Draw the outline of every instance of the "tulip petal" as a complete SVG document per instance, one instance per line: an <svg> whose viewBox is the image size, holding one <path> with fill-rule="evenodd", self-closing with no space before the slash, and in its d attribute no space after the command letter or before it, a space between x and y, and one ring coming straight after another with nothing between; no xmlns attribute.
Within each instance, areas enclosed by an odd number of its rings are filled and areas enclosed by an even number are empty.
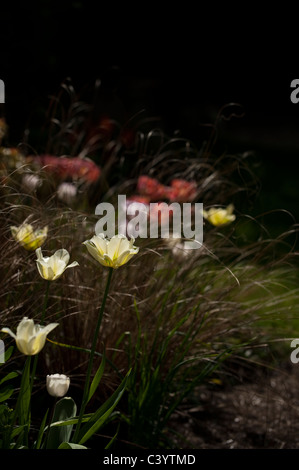
<svg viewBox="0 0 299 470"><path fill-rule="evenodd" d="M95 244L91 241L88 240L83 243L86 247L91 256L99 262L103 261L103 257L104 253L100 252L97 248Z"/></svg>
<svg viewBox="0 0 299 470"><path fill-rule="evenodd" d="M116 262L116 266L119 267L128 262L134 255L138 253L138 251L128 250L124 252L119 256L119 257Z"/></svg>
<svg viewBox="0 0 299 470"><path fill-rule="evenodd" d="M24 317L19 324L17 328L16 335L17 333L17 338L28 340L28 338L34 335L35 335L35 331L34 322L32 319L28 319L27 317Z"/></svg>
<svg viewBox="0 0 299 470"><path fill-rule="evenodd" d="M108 254L104 254L103 258L105 265L106 266L110 267L114 267L114 262L110 257Z"/></svg>
<svg viewBox="0 0 299 470"><path fill-rule="evenodd" d="M66 268L66 264L62 259L58 259L54 257L51 257L50 260L48 270L48 279L52 280L56 280L58 278L62 275Z"/></svg>
<svg viewBox="0 0 299 470"><path fill-rule="evenodd" d="M119 254L121 247L122 238L118 236L113 236L109 242L107 248L107 253L109 256L111 260L113 260L117 258Z"/></svg>
<svg viewBox="0 0 299 470"><path fill-rule="evenodd" d="M79 263L76 261L73 262L66 267L66 269L73 267L79 266Z"/></svg>
<svg viewBox="0 0 299 470"><path fill-rule="evenodd" d="M28 355L32 355L31 352L28 342L24 339L20 338L16 338L16 344L19 351L23 354Z"/></svg>
<svg viewBox="0 0 299 470"><path fill-rule="evenodd" d="M115 262L115 268L117 268L121 266L126 263L129 259L130 254L130 250L126 250L119 256Z"/></svg>
<svg viewBox="0 0 299 470"><path fill-rule="evenodd" d="M53 269L43 260L36 260L38 270L41 277L47 280L53 280L55 275Z"/></svg>
<svg viewBox="0 0 299 470"><path fill-rule="evenodd" d="M107 253L107 241L103 238L103 234L99 234L92 237L91 242L94 243L95 246L101 255L104 255L104 253Z"/></svg>
<svg viewBox="0 0 299 470"><path fill-rule="evenodd" d="M61 260L62 261L66 264L68 264L70 257L69 252L65 249L60 249L56 251L53 256L53 259Z"/></svg>
<svg viewBox="0 0 299 470"><path fill-rule="evenodd" d="M36 255L38 260L41 261L43 260L42 252L41 248L37 248L35 251Z"/></svg>
<svg viewBox="0 0 299 470"><path fill-rule="evenodd" d="M9 335L15 339L16 339L16 336L9 328L5 327L0 330L1 332L9 334Z"/></svg>
<svg viewBox="0 0 299 470"><path fill-rule="evenodd" d="M35 337L34 336L28 346L28 350L29 350L28 354L34 355L40 352L43 348L44 347L47 335L55 328L58 326L58 323L52 323L44 327L37 325L37 333Z"/></svg>

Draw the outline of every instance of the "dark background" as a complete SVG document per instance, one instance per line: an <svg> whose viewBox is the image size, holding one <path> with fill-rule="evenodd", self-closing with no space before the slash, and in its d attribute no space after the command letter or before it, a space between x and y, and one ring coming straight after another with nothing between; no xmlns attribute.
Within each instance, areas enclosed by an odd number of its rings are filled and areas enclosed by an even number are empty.
<svg viewBox="0 0 299 470"><path fill-rule="evenodd" d="M49 95L58 91L61 82L67 77L71 78L76 89L92 86L98 78L101 82L100 106L104 107L118 119L124 122L142 109L149 116L158 116L162 121L166 132L170 134L177 130L200 146L206 130L203 124L214 123L221 108L231 103L238 103L242 117L233 117L228 121L222 121L218 129L218 142L221 150L238 153L253 151L257 160L262 162L258 170L263 186L257 210L284 208L291 211L297 219L299 215L298 200L299 105L290 102L290 82L299 75L296 61L290 50L293 40L281 41L288 33L282 33L283 22L278 23L260 18L260 12L234 9L235 16L215 4L203 8L202 4L172 5L163 9L161 3L127 4L76 1L52 2L46 0L40 3L28 2L5 3L1 6L0 29L1 48L0 77L5 81L6 89L5 113L9 126L11 143L16 144L22 140L24 130L47 103Z"/></svg>

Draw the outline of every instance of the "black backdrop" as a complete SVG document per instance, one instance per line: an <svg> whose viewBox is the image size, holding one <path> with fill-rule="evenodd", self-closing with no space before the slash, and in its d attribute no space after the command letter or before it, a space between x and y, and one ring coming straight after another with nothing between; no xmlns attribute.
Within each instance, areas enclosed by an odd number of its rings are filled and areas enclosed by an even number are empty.
<svg viewBox="0 0 299 470"><path fill-rule="evenodd" d="M271 23L258 22L259 16L248 17L248 11L238 11L233 18L229 11L219 11L220 7L213 4L205 11L201 5L178 4L163 9L161 4L126 4L71 1L58 2L46 0L42 2L9 2L2 4L0 22L1 57L0 78L5 81L6 89L5 113L10 127L10 138L13 145L22 140L22 133L37 109L45 104L50 93L57 93L60 83L69 76L77 89L101 80L102 102L122 119L127 119L143 108L148 115L160 116L168 133L179 129L184 136L200 142L202 123L213 123L220 109L229 103L237 103L242 106L243 117L224 122L219 137L229 151L244 152L253 150L262 161L263 197L268 208L287 208L297 216L298 179L297 175L299 144L299 106L290 102L291 82L298 74L295 58L290 52L291 40L285 47L275 24L271 32L267 29Z"/></svg>

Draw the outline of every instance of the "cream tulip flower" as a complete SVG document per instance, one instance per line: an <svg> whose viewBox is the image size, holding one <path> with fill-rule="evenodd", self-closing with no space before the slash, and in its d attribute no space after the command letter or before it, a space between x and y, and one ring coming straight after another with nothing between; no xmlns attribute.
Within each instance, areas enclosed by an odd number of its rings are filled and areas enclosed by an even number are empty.
<svg viewBox="0 0 299 470"><path fill-rule="evenodd" d="M24 317L18 326L15 334L8 328L2 328L1 331L7 333L15 339L17 347L21 353L30 356L38 354L44 347L47 335L55 328L58 326L58 323L51 323L48 325L43 327L37 324L37 325L34 324L34 320Z"/></svg>
<svg viewBox="0 0 299 470"><path fill-rule="evenodd" d="M47 226L41 229L34 230L31 224L23 224L18 227L14 226L10 227L12 235L16 241L28 251L33 251L40 247L44 242L47 236L48 232L48 228Z"/></svg>
<svg viewBox="0 0 299 470"><path fill-rule="evenodd" d="M116 269L128 262L134 255L138 253L139 248L134 246L134 237L129 241L127 237L121 234L115 235L110 239L105 238L104 234L99 234L82 243L87 247L88 252L102 265Z"/></svg>
<svg viewBox="0 0 299 470"><path fill-rule="evenodd" d="M43 258L41 248L36 249L37 260L36 261L38 270L41 277L49 281L53 281L59 278L63 273L66 269L80 265L75 261L68 265L70 257L69 252L65 249L61 249L56 251L53 256Z"/></svg>
<svg viewBox="0 0 299 470"><path fill-rule="evenodd" d="M234 208L233 204L229 204L226 209L220 208L211 208L207 211L204 210L203 213L204 218L208 220L212 225L217 226L223 225L232 222L236 219L236 217L233 213Z"/></svg>
<svg viewBox="0 0 299 470"><path fill-rule="evenodd" d="M70 382L70 378L63 374L53 374L51 375L47 375L46 378L46 384L47 390L50 395L54 397L63 397L67 392L69 388Z"/></svg>

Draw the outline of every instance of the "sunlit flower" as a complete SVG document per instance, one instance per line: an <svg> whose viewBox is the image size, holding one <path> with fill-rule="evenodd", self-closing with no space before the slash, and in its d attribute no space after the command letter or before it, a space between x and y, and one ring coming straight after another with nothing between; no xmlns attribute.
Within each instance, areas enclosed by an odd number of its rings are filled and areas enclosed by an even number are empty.
<svg viewBox="0 0 299 470"><path fill-rule="evenodd" d="M36 249L37 260L36 261L38 270L41 277L49 281L53 281L59 278L63 273L67 269L73 267L78 266L78 262L76 261L68 265L70 257L69 252L65 249L60 249L55 252L53 256L43 258L41 248Z"/></svg>
<svg viewBox="0 0 299 470"><path fill-rule="evenodd" d="M116 269L128 262L134 255L138 253L139 248L134 246L134 237L129 241L127 237L121 234L113 236L111 239L104 238L104 234L99 234L94 236L89 240L83 242L90 254L102 265Z"/></svg>
<svg viewBox="0 0 299 470"><path fill-rule="evenodd" d="M69 388L70 382L70 378L63 374L53 374L51 375L47 375L46 380L46 384L47 390L50 395L54 397L63 397L67 392Z"/></svg>
<svg viewBox="0 0 299 470"><path fill-rule="evenodd" d="M11 226L11 232L15 240L28 251L33 251L40 247L44 242L47 236L48 230L47 226L42 229L34 230L31 224L23 224L19 227Z"/></svg>
<svg viewBox="0 0 299 470"><path fill-rule="evenodd" d="M236 217L233 213L234 207L232 203L225 208L211 208L207 211L204 210L203 213L204 218L208 220L212 225L217 226L227 224L234 221Z"/></svg>
<svg viewBox="0 0 299 470"><path fill-rule="evenodd" d="M39 353L42 349L44 347L47 335L55 328L58 326L58 323L51 323L44 327L37 324L35 325L33 320L26 317L24 317L17 327L16 335L8 328L2 328L1 332L7 333L15 339L17 347L22 354L29 355L35 355Z"/></svg>

